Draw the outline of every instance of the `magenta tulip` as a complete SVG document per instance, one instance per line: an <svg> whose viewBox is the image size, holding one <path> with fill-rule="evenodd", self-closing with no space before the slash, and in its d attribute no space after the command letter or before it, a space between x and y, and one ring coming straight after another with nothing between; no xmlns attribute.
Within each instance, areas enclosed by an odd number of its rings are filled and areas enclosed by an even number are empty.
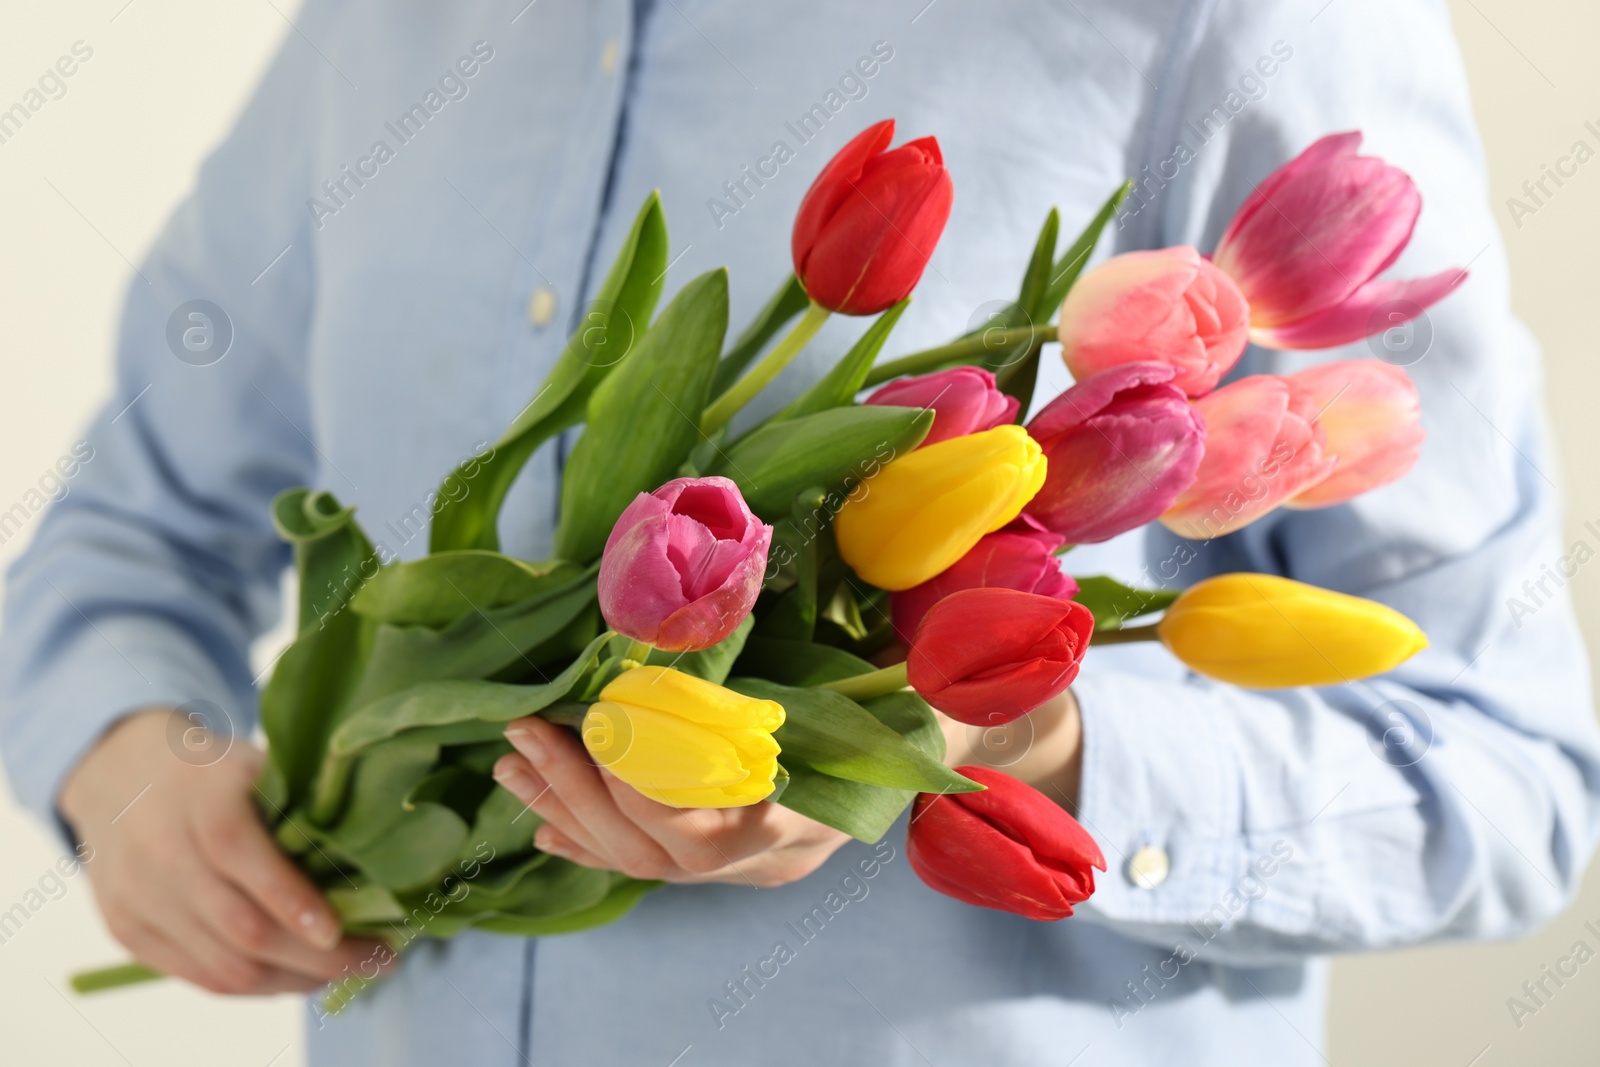
<svg viewBox="0 0 1600 1067"><path fill-rule="evenodd" d="M1247 346L1250 310L1234 281L1187 246L1121 254L1085 274L1070 290L1061 310L1059 330L1063 359L1078 381L1112 367L1139 362L1156 362L1171 365L1176 371L1172 384L1191 397L1207 393L1234 364Z"/></svg>
<svg viewBox="0 0 1600 1067"><path fill-rule="evenodd" d="M870 395L864 403L870 404L931 409L935 415L934 423L920 447L957 437L984 431L1015 420L1020 401L1000 392L996 387L994 374L981 368L963 366L940 372L892 381Z"/></svg>
<svg viewBox="0 0 1600 1067"><path fill-rule="evenodd" d="M1048 463L1045 485L1028 505L1029 514L1073 544L1102 542L1158 518L1194 480L1205 450L1206 425L1198 410L1173 383L1178 371L1170 364L1137 363L1115 367L1085 378L1061 394L1034 417L1026 428L1043 449Z"/></svg>
<svg viewBox="0 0 1600 1067"><path fill-rule="evenodd" d="M640 493L622 514L606 542L598 577L599 606L608 625L622 635L670 652L701 650L714 645L732 633L752 609L761 588L773 529L751 513L734 482L722 477L675 478L652 493Z"/></svg>
<svg viewBox="0 0 1600 1067"><path fill-rule="evenodd" d="M965 556L935 578L906 590L891 594L891 617L901 641L909 645L923 616L940 600L963 589L986 587L1006 588L1062 600L1070 600L1079 592L1076 581L1063 572L1054 553L1065 539L1024 515L1000 530L983 537Z"/></svg>
<svg viewBox="0 0 1600 1067"><path fill-rule="evenodd" d="M1326 434L1326 451L1338 459L1332 473L1286 501L1286 507L1315 508L1343 503L1371 489L1397 480L1416 464L1424 434L1420 422L1420 397L1405 370L1380 361L1370 359L1338 362L1314 367L1289 377L1290 386L1321 414L1317 421Z"/></svg>
<svg viewBox="0 0 1600 1067"><path fill-rule="evenodd" d="M1412 319L1453 290L1468 276L1456 267L1421 279L1378 280L1378 276L1393 264L1409 242L1421 208L1421 197L1408 174L1376 157L1356 155L1363 135L1350 132L1324 137L1267 178L1246 199L1223 236L1213 256L1216 265L1232 277L1249 301L1252 341L1281 349L1317 349L1347 344Z"/></svg>
<svg viewBox="0 0 1600 1067"><path fill-rule="evenodd" d="M1294 388L1288 379L1271 375L1245 377L1195 401L1207 428L1207 446L1194 481L1178 498L1160 520L1181 537L1214 538L1249 524L1327 477L1338 461L1327 453L1325 432L1318 418L1318 409L1308 394Z"/></svg>

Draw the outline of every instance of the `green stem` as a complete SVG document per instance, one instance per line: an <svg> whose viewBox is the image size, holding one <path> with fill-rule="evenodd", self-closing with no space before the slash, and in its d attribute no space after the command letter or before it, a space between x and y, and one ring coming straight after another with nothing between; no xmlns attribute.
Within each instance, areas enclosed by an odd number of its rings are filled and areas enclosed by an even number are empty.
<svg viewBox="0 0 1600 1067"><path fill-rule="evenodd" d="M138 963L128 963L84 972L71 976L70 983L76 993L87 994L162 979L166 975Z"/></svg>
<svg viewBox="0 0 1600 1067"><path fill-rule="evenodd" d="M1091 645L1107 645L1155 641L1160 641L1159 622L1133 627L1110 629L1097 629L1092 636Z"/></svg>
<svg viewBox="0 0 1600 1067"><path fill-rule="evenodd" d="M650 655L654 650L653 646L646 642L637 640L630 640L630 644L624 653L623 658L642 665L646 663Z"/></svg>
<svg viewBox="0 0 1600 1067"><path fill-rule="evenodd" d="M700 426L701 434L709 435L727 424L733 416L784 369L818 331L831 313L813 301L798 322L768 354L708 407L703 414Z"/></svg>
<svg viewBox="0 0 1600 1067"><path fill-rule="evenodd" d="M1056 326L1054 325L1024 326L1001 329L988 329L945 345L910 354L874 367L865 379L864 387L869 387L897 377L940 369L948 365L976 363L989 353L1029 341L1041 344L1058 340Z"/></svg>
<svg viewBox="0 0 1600 1067"><path fill-rule="evenodd" d="M328 826L338 814L354 764L353 758L335 755L331 752L326 754L313 787L313 792L307 815L310 822L317 826Z"/></svg>
<svg viewBox="0 0 1600 1067"><path fill-rule="evenodd" d="M908 683L905 663L901 662L875 671L823 684L817 687L831 690L857 701L886 695L904 689Z"/></svg>

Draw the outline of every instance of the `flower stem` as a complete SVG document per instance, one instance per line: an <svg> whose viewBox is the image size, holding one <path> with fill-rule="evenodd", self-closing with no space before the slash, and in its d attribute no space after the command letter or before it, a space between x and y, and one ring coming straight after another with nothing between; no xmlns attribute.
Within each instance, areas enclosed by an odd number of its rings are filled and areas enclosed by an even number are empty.
<svg viewBox="0 0 1600 1067"><path fill-rule="evenodd" d="M626 660L630 660L640 665L644 665L654 650L653 646L646 642L637 640L630 640L630 643L622 658Z"/></svg>
<svg viewBox="0 0 1600 1067"><path fill-rule="evenodd" d="M1159 622L1133 627L1109 629L1097 629L1090 640L1092 645L1106 645L1156 641L1160 641Z"/></svg>
<svg viewBox="0 0 1600 1067"><path fill-rule="evenodd" d="M784 369L818 331L831 313L813 301L796 324L769 353L709 406L702 415L700 430L702 434L709 435L727 424L733 416Z"/></svg>
<svg viewBox="0 0 1600 1067"><path fill-rule="evenodd" d="M1041 344L1058 340L1056 326L1047 325L1028 325L1003 329L988 329L941 346L913 353L874 367L865 379L864 386L876 385L896 377L940 369L948 365L976 363L991 352L1029 341Z"/></svg>
<svg viewBox="0 0 1600 1067"><path fill-rule="evenodd" d="M904 689L908 685L905 661L876 671L821 684L818 688L828 689L858 701L889 694Z"/></svg>
<svg viewBox="0 0 1600 1067"><path fill-rule="evenodd" d="M72 976L69 982L76 993L87 994L162 979L166 975L136 962L82 972Z"/></svg>

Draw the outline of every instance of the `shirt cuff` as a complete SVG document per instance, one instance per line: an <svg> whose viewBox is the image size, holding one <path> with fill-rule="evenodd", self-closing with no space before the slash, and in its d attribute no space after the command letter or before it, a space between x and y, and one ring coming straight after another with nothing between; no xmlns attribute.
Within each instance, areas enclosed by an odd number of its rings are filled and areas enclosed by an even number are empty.
<svg viewBox="0 0 1600 1067"><path fill-rule="evenodd" d="M1206 682L1161 681L1126 673L1099 671L1082 675L1073 685L1083 722L1083 752L1078 819L1099 843L1109 865L1093 896L1080 910L1112 920L1148 923L1188 923L1204 917L1245 873L1248 864L1242 808L1243 794L1238 757L1227 736L1228 692ZM1165 858L1166 875L1136 883L1130 864L1141 850L1156 872Z"/></svg>
<svg viewBox="0 0 1600 1067"><path fill-rule="evenodd" d="M222 743L197 752L185 748L182 729L172 739L176 759L211 762L225 754L228 745L248 740L256 717L253 691L235 689L185 630L156 616L98 616L91 625L81 627L42 664L10 665L7 673L26 680L14 688L4 714L1 748L11 786L18 799L42 818L62 826L55 804L63 780L111 725L133 712L147 708L188 706L211 731L227 733Z"/></svg>

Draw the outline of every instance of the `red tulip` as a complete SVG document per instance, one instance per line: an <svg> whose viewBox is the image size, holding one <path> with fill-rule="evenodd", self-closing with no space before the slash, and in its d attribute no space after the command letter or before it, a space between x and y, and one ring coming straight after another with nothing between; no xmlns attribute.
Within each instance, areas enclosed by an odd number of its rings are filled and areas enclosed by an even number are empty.
<svg viewBox="0 0 1600 1067"><path fill-rule="evenodd" d="M1317 420L1326 433L1326 451L1338 459L1332 473L1286 501L1286 507L1315 508L1343 503L1373 488L1397 480L1416 464L1425 434L1420 424L1420 396L1405 370L1375 359L1330 362L1289 376L1288 381L1297 394L1304 395L1320 414Z"/></svg>
<svg viewBox="0 0 1600 1067"><path fill-rule="evenodd" d="M1197 409L1173 383L1177 371L1169 364L1137 363L1114 367L1085 378L1058 396L1029 422L1027 429L1044 450L1048 464L1045 485L1027 506L1030 514L1074 544L1101 542L1157 519L1194 480L1205 450L1206 426Z"/></svg>
<svg viewBox="0 0 1600 1067"><path fill-rule="evenodd" d="M1213 538L1243 527L1331 475L1338 460L1330 455L1318 408L1309 392L1294 387L1292 380L1273 375L1257 375L1239 379L1195 401L1207 428L1207 446L1194 481L1161 517L1161 522L1178 535L1193 539Z"/></svg>
<svg viewBox="0 0 1600 1067"><path fill-rule="evenodd" d="M891 595L891 611L894 627L903 642L909 643L923 617L940 600L963 589L989 587L1010 589L1068 601L1078 593L1078 584L1062 570L1054 553L1065 541L1025 514L999 531L984 536L974 548L944 572L922 584Z"/></svg>
<svg viewBox="0 0 1600 1067"><path fill-rule="evenodd" d="M1094 894L1094 870L1107 870L1103 853L1088 832L1067 812L1039 791L1001 772L983 766L961 766L957 771L987 787L984 791L958 794L920 794L915 803L908 833L907 855L913 869L929 887L968 904L1005 911L1042 922L1071 917L1074 907Z"/></svg>
<svg viewBox="0 0 1600 1067"><path fill-rule="evenodd" d="M1328 348L1350 343L1410 320L1460 285L1467 273L1457 267L1420 279L1378 280L1408 245L1421 209L1421 197L1409 175L1379 158L1356 155L1363 137L1358 131L1326 136L1261 182L1238 211L1215 250L1214 263L1233 278L1249 301L1252 341L1282 350Z"/></svg>
<svg viewBox="0 0 1600 1067"><path fill-rule="evenodd" d="M1157 362L1172 366L1176 372L1172 384L1193 398L1211 390L1235 363L1247 346L1251 311L1234 282L1189 246L1119 254L1085 274L1070 290L1061 309L1058 331L1064 362L1078 382L1113 367L1131 363Z"/></svg>
<svg viewBox="0 0 1600 1067"><path fill-rule="evenodd" d="M792 246L794 269L811 300L829 310L855 316L882 312L908 295L918 282L948 219L954 191L935 137L920 138L888 152L895 129L892 118L869 127L844 146L823 169L803 199L793 225Z"/></svg>
<svg viewBox="0 0 1600 1067"><path fill-rule="evenodd" d="M1067 689L1075 678L1095 627L1091 610L1078 603L1010 588L967 588L938 600L922 619L913 636L906 664L908 683L934 707L963 723L982 726L997 725L1019 718Z"/></svg>
<svg viewBox="0 0 1600 1067"><path fill-rule="evenodd" d="M674 478L652 493L640 493L619 518L606 543L597 580L600 609L608 625L619 633L667 651L690 651L712 647L733 632L750 612L760 592L773 530L750 512L734 482L724 477Z"/></svg>
<svg viewBox="0 0 1600 1067"><path fill-rule="evenodd" d="M1019 399L1000 393L991 372L976 367L964 366L940 372L895 380L875 391L863 403L870 404L931 409L935 414L934 424L918 447L923 447L956 437L984 431L1014 421L1019 405Z"/></svg>

